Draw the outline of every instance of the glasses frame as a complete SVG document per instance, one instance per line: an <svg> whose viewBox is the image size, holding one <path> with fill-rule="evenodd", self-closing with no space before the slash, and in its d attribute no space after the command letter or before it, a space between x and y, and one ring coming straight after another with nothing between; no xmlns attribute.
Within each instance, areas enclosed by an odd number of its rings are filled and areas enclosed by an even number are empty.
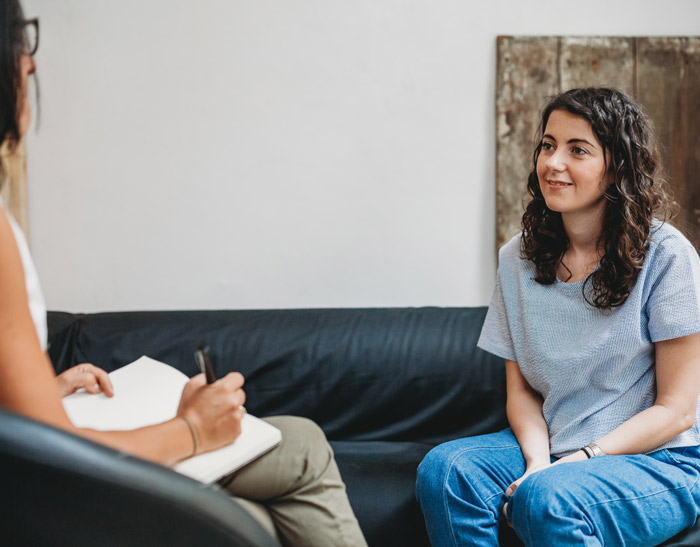
<svg viewBox="0 0 700 547"><path fill-rule="evenodd" d="M38 50L39 42L39 22L38 18L33 18L25 20L22 24L22 31L23 37L26 37L25 30L26 26L33 26L35 30L35 34L36 38L31 51L27 49L25 53L30 56L34 56ZM30 44L25 44L26 47Z"/></svg>

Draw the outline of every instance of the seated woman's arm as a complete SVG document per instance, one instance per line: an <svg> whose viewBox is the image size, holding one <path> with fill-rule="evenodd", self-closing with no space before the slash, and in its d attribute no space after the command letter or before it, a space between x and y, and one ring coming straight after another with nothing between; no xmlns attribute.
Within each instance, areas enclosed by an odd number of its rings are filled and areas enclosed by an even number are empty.
<svg viewBox="0 0 700 547"><path fill-rule="evenodd" d="M550 463L549 438L547 425L543 413L543 401L541 397L528 383L522 374L517 362L506 360L507 398L506 410L510 426L521 448L528 471Z"/></svg>
<svg viewBox="0 0 700 547"><path fill-rule="evenodd" d="M131 431L106 432L75 428L64 411L58 385L53 368L46 354L42 351L28 306L23 267L12 229L3 210L0 208L0 406L7 409L147 459L166 464L173 463L193 454L194 442L187 423L179 417L160 424ZM206 385L203 375L195 376L184 388L178 415L187 417L198 432L200 452L217 448L233 441L240 433L240 421L244 412L238 407L244 403L243 376L233 372L212 385Z"/></svg>
<svg viewBox="0 0 700 547"><path fill-rule="evenodd" d="M543 399L529 384L523 375L517 362L506 360L507 402L506 408L509 423L521 449L525 462L526 472L506 489L506 495L511 496L528 476L551 465L550 460L550 449L548 428L543 413ZM507 508L503 507L504 516Z"/></svg>
<svg viewBox="0 0 700 547"><path fill-rule="evenodd" d="M657 396L654 405L636 415L596 442L606 454L632 454L649 452L681 433L692 427L695 421L700 390L700 333L655 343Z"/></svg>
<svg viewBox="0 0 700 547"><path fill-rule="evenodd" d="M700 333L655 343L657 395L654 405L632 417L610 433L596 441L601 450L610 455L647 453L693 426L700 392ZM549 466L549 448L547 427L542 412L542 404L537 393L530 387L520 371L517 363L506 361L507 371L507 413L511 427L521 447L526 463L526 473L507 488L507 495L512 495L523 480L531 474ZM556 461L553 465L570 462L587 460L587 456L581 449Z"/></svg>

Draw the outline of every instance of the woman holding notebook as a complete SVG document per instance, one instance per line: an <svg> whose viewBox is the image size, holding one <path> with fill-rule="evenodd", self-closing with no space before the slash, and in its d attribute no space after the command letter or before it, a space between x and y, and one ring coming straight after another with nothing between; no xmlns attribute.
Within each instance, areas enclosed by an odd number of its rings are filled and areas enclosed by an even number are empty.
<svg viewBox="0 0 700 547"><path fill-rule="evenodd" d="M24 235L3 206L0 210L0 376L0 406L7 409L149 460L169 465L198 453L206 452L231 443L238 437L245 408L244 378L239 373L231 373L208 386L202 373L191 379L184 388L176 417L163 423L130 431L105 432L74 427L65 412L60 398L82 387L93 393L103 391L111 397L112 387L105 372L90 364L79 365L55 378L46 352L47 334L45 305ZM309 420L292 417L278 417L269 419L284 434L281 445L222 481L222 485L246 507L262 524L285 544L311 546L366 545L351 508L332 452L321 430ZM29 129L31 114L28 96L28 80L37 68L33 57L38 45L38 20L25 20L18 0L0 0L0 140L2 144L2 183L7 184L6 160Z"/></svg>

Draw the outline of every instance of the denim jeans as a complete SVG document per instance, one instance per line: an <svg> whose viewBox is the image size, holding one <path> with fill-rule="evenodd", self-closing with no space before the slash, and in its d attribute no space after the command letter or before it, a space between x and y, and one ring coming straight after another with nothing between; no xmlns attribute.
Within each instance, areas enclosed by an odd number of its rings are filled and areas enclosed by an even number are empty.
<svg viewBox="0 0 700 547"><path fill-rule="evenodd" d="M602 456L579 462L560 464L533 474L524 480L510 500L504 490L525 473L525 463L517 441L510 428L498 433L456 440L438 446L429 452L418 468L417 497L422 509L432 546L478 545L483 546L498 545L498 530L504 504L509 501L508 512L517 535L528 546L655 546L693 524L700 513L700 449L695 446L660 450L647 455Z"/></svg>

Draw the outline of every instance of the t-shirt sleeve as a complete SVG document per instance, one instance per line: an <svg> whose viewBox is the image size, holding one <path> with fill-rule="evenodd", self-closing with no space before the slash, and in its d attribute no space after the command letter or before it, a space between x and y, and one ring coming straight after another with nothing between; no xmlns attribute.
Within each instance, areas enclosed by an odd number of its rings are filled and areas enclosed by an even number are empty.
<svg viewBox="0 0 700 547"><path fill-rule="evenodd" d="M516 361L511 334L507 318L505 302L499 275L497 277L496 286L490 303L477 345L482 349L488 352L508 360Z"/></svg>
<svg viewBox="0 0 700 547"><path fill-rule="evenodd" d="M656 252L651 273L654 279L646 306L648 318L648 328L652 342L662 341L700 332L700 258L688 240L672 238L671 241L661 241Z"/></svg>

